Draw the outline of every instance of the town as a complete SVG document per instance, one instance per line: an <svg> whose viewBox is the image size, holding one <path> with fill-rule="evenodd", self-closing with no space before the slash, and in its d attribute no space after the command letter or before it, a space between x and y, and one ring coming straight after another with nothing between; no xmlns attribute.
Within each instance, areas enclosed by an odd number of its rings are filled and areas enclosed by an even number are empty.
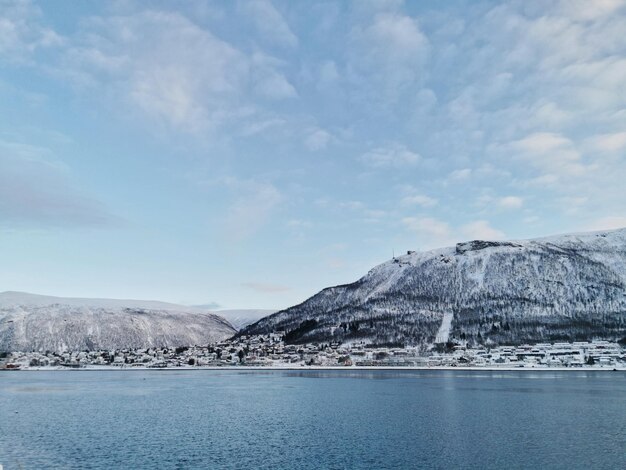
<svg viewBox="0 0 626 470"><path fill-rule="evenodd" d="M277 368L343 368L347 367L418 368L603 368L626 370L626 349L619 343L606 341L541 343L532 345L484 347L471 347L455 344L438 344L425 351L417 347L372 347L366 344L285 344L282 333L252 336L244 336L205 346L87 351L77 352L15 352L0 354L0 369L10 370L52 368L58 369L101 368L127 369L134 368L205 368L244 367Z"/></svg>

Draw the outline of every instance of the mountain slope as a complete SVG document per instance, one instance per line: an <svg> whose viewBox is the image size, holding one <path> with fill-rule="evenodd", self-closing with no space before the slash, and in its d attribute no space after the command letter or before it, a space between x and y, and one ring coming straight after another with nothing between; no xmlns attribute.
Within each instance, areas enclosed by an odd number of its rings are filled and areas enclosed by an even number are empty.
<svg viewBox="0 0 626 470"><path fill-rule="evenodd" d="M617 339L626 336L626 229L612 231L566 235L510 242L473 241L422 253L413 252L382 264L354 283L325 289L301 304L267 317L244 329L240 334L254 334L285 330L288 342L331 341L363 341L374 344L428 345L437 342L467 340L471 343L495 344L600 338Z"/></svg>
<svg viewBox="0 0 626 470"><path fill-rule="evenodd" d="M227 320L238 330L239 330L255 322L264 317L272 314L276 312L276 310L255 309L231 309L227 310L218 310L214 312Z"/></svg>
<svg viewBox="0 0 626 470"><path fill-rule="evenodd" d="M0 292L0 351L10 351L81 350L186 346L214 342L233 336L236 331L226 320L217 315L195 308L160 302L131 300L63 298L36 295L18 292Z"/></svg>

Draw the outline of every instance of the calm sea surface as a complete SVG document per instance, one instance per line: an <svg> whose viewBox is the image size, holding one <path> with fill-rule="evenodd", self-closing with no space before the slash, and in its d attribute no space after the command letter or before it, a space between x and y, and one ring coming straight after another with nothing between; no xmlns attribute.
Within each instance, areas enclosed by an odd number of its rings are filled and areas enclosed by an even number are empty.
<svg viewBox="0 0 626 470"><path fill-rule="evenodd" d="M0 372L0 462L5 469L58 468L159 468L255 469L390 468L507 468L626 468L626 375L622 372L562 372L342 371L111 371Z"/></svg>

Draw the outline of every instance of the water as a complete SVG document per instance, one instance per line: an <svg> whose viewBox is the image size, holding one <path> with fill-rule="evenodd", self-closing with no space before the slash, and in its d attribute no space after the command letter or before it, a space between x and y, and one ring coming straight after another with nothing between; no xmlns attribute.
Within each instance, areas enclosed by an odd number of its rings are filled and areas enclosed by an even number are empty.
<svg viewBox="0 0 626 470"><path fill-rule="evenodd" d="M208 468L293 469L348 468L508 468L626 468L626 373L614 372L316 371L110 371L1 372L0 377L0 464L7 468Z"/></svg>

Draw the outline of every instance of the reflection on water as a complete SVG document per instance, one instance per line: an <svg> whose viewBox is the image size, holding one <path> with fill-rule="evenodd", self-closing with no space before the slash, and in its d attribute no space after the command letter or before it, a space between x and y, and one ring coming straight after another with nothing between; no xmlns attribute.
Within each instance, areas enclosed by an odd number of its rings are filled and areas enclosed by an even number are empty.
<svg viewBox="0 0 626 470"><path fill-rule="evenodd" d="M626 447L626 373L611 372L350 370L249 371L71 371L0 373L0 463L6 468L304 468L621 468Z"/></svg>

